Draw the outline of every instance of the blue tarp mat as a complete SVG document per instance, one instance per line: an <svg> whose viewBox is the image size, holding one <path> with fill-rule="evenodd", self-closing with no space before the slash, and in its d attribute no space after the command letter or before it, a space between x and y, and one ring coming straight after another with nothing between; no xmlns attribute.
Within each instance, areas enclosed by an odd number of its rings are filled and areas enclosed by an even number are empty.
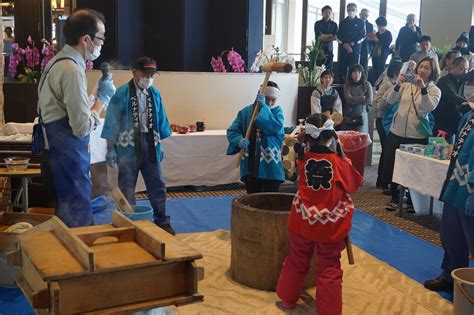
<svg viewBox="0 0 474 315"><path fill-rule="evenodd" d="M421 284L428 279L432 279L438 276L440 272L440 264L444 253L441 248L375 218L357 209L353 219L353 224L351 234L352 242L357 246L380 260L384 261ZM167 212L171 217L171 224L177 233L189 233L213 231L219 229L230 230L230 222L231 204L234 196L223 196L219 197L203 197L167 199ZM34 314L29 304L18 289L0 288L0 315L18 314L23 315ZM102 199L95 202L94 215L97 222L103 224L111 221L111 207L109 202ZM139 200L137 205L150 205L149 200ZM443 297L452 299L452 294L442 293Z"/></svg>

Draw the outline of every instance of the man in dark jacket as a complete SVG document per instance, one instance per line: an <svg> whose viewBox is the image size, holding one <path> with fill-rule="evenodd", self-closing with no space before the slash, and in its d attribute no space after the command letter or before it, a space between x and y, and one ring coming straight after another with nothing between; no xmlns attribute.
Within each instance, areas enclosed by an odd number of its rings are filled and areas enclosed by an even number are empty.
<svg viewBox="0 0 474 315"><path fill-rule="evenodd" d="M324 63L326 67L326 69L332 69L333 65L333 43L336 39L336 34L338 30L338 26L335 22L331 20L332 8L329 6L324 6L322 9L322 14L323 18L315 23L314 26L315 38L320 40L322 43L322 47L326 56ZM317 63L319 67L324 62L318 60Z"/></svg>
<svg viewBox="0 0 474 315"><path fill-rule="evenodd" d="M341 59L339 63L339 79L340 83L346 82L345 81L348 69L351 65L360 63L361 45L366 36L365 23L361 19L357 18L357 6L353 3L349 3L347 6L347 10L348 16L340 23L340 27L337 35L341 53Z"/></svg>
<svg viewBox="0 0 474 315"><path fill-rule="evenodd" d="M438 131L443 131L447 133L446 138L451 144L452 138L458 128L459 123L463 114L462 109L463 107L468 108L468 103L464 96L464 88L465 82L458 79L455 76L467 73L468 67L468 61L463 57L457 57L452 63L452 67L450 73L440 79L437 84L442 93L440 101L437 107L433 112L435 120L434 135L437 135Z"/></svg>
<svg viewBox="0 0 474 315"><path fill-rule="evenodd" d="M415 22L416 18L414 14L409 14L407 17L407 21L406 25L401 28L399 32L398 36L396 40L396 50L404 63L409 60L411 54L417 50L418 43L422 35L422 31L421 31L420 27L416 26Z"/></svg>
<svg viewBox="0 0 474 315"><path fill-rule="evenodd" d="M368 76L368 63L369 55L371 54L373 46L371 41L367 38L366 38L362 41L361 46L361 50L360 63L363 67L365 71L366 75L367 78ZM369 10L364 8L365 9L362 9L359 15L361 20L365 22L366 35L368 36L373 33L375 34L373 24L368 21L369 14Z"/></svg>

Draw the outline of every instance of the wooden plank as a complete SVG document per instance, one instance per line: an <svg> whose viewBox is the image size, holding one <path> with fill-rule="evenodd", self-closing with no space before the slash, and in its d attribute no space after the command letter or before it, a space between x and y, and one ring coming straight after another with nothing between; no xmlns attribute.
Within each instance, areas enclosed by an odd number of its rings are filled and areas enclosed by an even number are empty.
<svg viewBox="0 0 474 315"><path fill-rule="evenodd" d="M77 235L80 234L93 233L111 229L116 228L111 224L107 224L105 225L99 225L89 226L70 228L71 232Z"/></svg>
<svg viewBox="0 0 474 315"><path fill-rule="evenodd" d="M67 250L51 231L41 231L34 233L27 233L20 236L20 242L22 251L27 253L36 268L43 279L47 281L53 280L55 278L80 274L90 271L88 269L84 268L72 254L71 252Z"/></svg>
<svg viewBox="0 0 474 315"><path fill-rule="evenodd" d="M149 301L131 304L105 309L89 312L83 313L89 315L114 314L128 314L131 312L135 312L144 311L156 308L163 307L171 305L181 306L193 303L202 302L203 300L203 295L196 294L194 295L180 295L167 298L160 299Z"/></svg>
<svg viewBox="0 0 474 315"><path fill-rule="evenodd" d="M199 281L203 280L205 276L205 272L204 267L197 267L197 280Z"/></svg>
<svg viewBox="0 0 474 315"><path fill-rule="evenodd" d="M65 280L60 280L59 284L61 289L61 302L60 300L61 313L67 314L74 313L79 313L131 304L186 294L186 262L180 262L130 270L102 273L92 273L83 277L74 278Z"/></svg>
<svg viewBox="0 0 474 315"><path fill-rule="evenodd" d="M21 273L16 273L15 275L14 273L14 278L18 287L19 287L23 294L30 304L31 305L33 304L32 300L33 290L28 283L24 277Z"/></svg>
<svg viewBox="0 0 474 315"><path fill-rule="evenodd" d="M0 225L6 225L10 226L19 222L27 222L35 226L36 225L40 224L52 218L52 216L50 215L36 214L31 214L12 212L4 212L0 214Z"/></svg>
<svg viewBox="0 0 474 315"><path fill-rule="evenodd" d="M50 314L56 315L60 315L61 314L60 301L60 287L58 282L54 281L55 282L51 282L49 287L50 293L51 302L50 303Z"/></svg>
<svg viewBox="0 0 474 315"><path fill-rule="evenodd" d="M42 218L36 216L32 217L31 216L19 213L14 213L6 212L0 214L0 219L7 225L2 225L0 229L0 250L11 251L17 249L17 244L21 236L30 233L41 230L45 226L47 226L49 219L52 217L50 216L46 218L39 214ZM14 224L18 222L27 222L35 226L26 232L22 233L18 233L4 232L5 229ZM25 216L23 221L22 220L22 215Z"/></svg>
<svg viewBox="0 0 474 315"><path fill-rule="evenodd" d="M92 272L95 270L94 261L94 255L92 250L81 241L77 235L73 234L65 224L57 218L53 216L52 223L52 230L55 235L72 255L78 260L85 269Z"/></svg>
<svg viewBox="0 0 474 315"><path fill-rule="evenodd" d="M135 265L146 264L156 264L158 259L135 242L122 242L116 243L110 243L95 245L92 248L96 257L94 257L96 267L96 271L115 268L129 269L134 267Z"/></svg>
<svg viewBox="0 0 474 315"><path fill-rule="evenodd" d="M139 221L141 222L136 222L138 226L142 227L145 230L150 233L151 236L160 240L166 244L165 260L169 261L186 261L200 259L203 257L201 253L196 250L168 233L155 225L154 223L147 221Z"/></svg>
<svg viewBox="0 0 474 315"><path fill-rule="evenodd" d="M32 292L35 292L43 290L47 288L47 283L43 279L41 275L36 268L32 262L31 259L26 252L22 249L21 253L22 253L21 259L22 263L21 268L21 272L24 278L32 289Z"/></svg>
<svg viewBox="0 0 474 315"><path fill-rule="evenodd" d="M195 262L190 262L187 264L187 268L186 270L187 274L186 285L186 292L191 295L197 293L198 287L198 280L197 267Z"/></svg>
<svg viewBox="0 0 474 315"><path fill-rule="evenodd" d="M7 265L12 266L16 266L20 267L21 265L21 250L18 249L18 250L11 251L6 253L6 259Z"/></svg>
<svg viewBox="0 0 474 315"><path fill-rule="evenodd" d="M50 307L50 293L48 289L43 289L43 290L35 292L33 292L31 299L31 304L33 308L38 309L46 309Z"/></svg>
<svg viewBox="0 0 474 315"><path fill-rule="evenodd" d="M76 235L88 246L92 246L96 240L106 237L112 237L116 238L120 242L129 242L135 240L135 227L126 227L124 228L112 228L108 230L104 230L96 232L88 233L73 233Z"/></svg>
<svg viewBox="0 0 474 315"><path fill-rule="evenodd" d="M14 233L0 232L0 250L9 251L15 250L17 247L18 237L18 233Z"/></svg>
<svg viewBox="0 0 474 315"><path fill-rule="evenodd" d="M111 197L117 207L117 209L123 212L133 213L135 212L126 198L118 187L114 187L111 192Z"/></svg>
<svg viewBox="0 0 474 315"><path fill-rule="evenodd" d="M136 235L135 239L140 245L158 258L158 259L165 260L165 243L160 240L154 235L133 221L116 211L113 214L113 224L118 227L128 227L132 226L136 228Z"/></svg>

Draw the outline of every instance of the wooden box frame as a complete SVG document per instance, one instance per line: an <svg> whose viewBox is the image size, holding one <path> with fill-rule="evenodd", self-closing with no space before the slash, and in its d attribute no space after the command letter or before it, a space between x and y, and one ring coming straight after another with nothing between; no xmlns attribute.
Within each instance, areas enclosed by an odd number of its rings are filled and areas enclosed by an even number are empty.
<svg viewBox="0 0 474 315"><path fill-rule="evenodd" d="M117 212L113 212L113 224L70 229L55 217L41 226L34 234L20 236L20 251L10 255L9 261L21 266L21 273L16 276L17 283L38 314L109 314L126 313L170 305L180 305L203 301L203 297L198 291L197 283L203 276L203 269L196 266L194 260L202 258L201 254L178 240L150 222L134 222Z"/></svg>

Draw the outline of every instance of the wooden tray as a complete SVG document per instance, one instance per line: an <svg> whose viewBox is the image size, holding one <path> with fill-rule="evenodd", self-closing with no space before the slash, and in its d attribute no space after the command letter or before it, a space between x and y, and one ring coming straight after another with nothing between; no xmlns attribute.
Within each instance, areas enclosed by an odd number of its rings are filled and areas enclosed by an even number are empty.
<svg viewBox="0 0 474 315"><path fill-rule="evenodd" d="M19 222L26 222L36 226L52 218L52 215L36 214L31 214L12 212L0 212L0 250L5 251L11 251L17 249L18 236L22 234L17 233L5 232L8 227Z"/></svg>
<svg viewBox="0 0 474 315"><path fill-rule="evenodd" d="M150 222L134 222L117 212L113 212L113 224L69 229L56 217L38 227L35 232L20 236L20 251L10 255L9 260L21 266L21 274L17 276L17 283L38 313L63 314L92 313L100 314L113 313L125 313L169 305L180 305L202 301L204 297L197 292L197 283L203 274L203 269L197 267L193 260L202 258L201 254Z"/></svg>

